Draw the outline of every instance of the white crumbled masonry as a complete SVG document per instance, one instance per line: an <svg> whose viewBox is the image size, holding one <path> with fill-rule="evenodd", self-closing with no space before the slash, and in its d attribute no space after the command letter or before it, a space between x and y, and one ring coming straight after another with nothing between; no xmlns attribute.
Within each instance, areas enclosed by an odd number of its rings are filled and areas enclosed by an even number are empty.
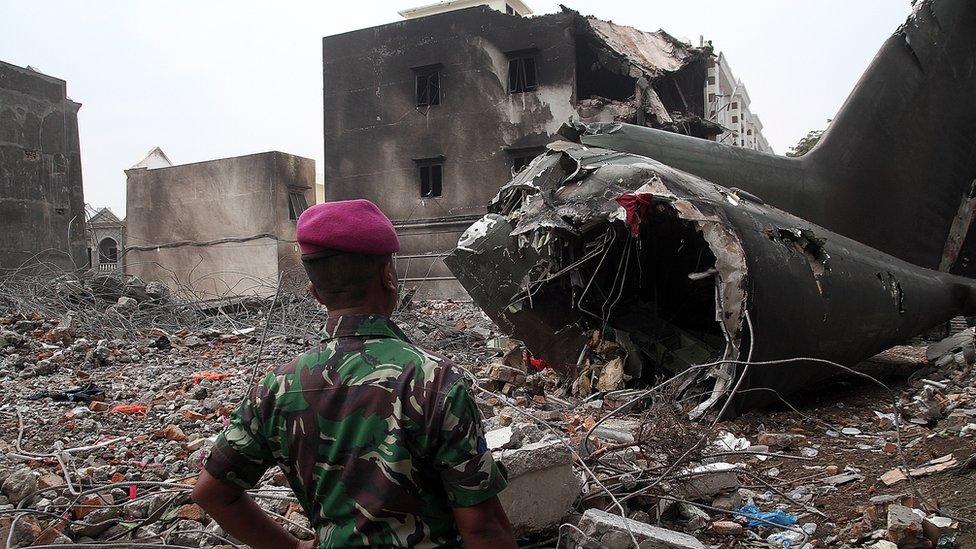
<svg viewBox="0 0 976 549"><path fill-rule="evenodd" d="M572 509L573 504L580 494L581 480L573 470L573 457L568 447L560 441L550 440L526 445L518 449L498 452L494 455L505 467L508 473L509 486L499 494L499 498L517 535L545 528L559 523Z"/></svg>
<svg viewBox="0 0 976 549"><path fill-rule="evenodd" d="M658 527L642 522L626 518L596 509L588 509L579 522L579 528L587 537L581 540L578 533L573 538L571 546L577 548L590 548L625 549L633 546L630 534L637 540L639 549L705 549L704 545L691 535Z"/></svg>

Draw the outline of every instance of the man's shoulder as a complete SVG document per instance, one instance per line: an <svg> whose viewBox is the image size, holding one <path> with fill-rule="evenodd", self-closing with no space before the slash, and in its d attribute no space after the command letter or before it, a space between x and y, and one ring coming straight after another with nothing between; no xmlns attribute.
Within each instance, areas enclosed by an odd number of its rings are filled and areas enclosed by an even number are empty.
<svg viewBox="0 0 976 549"><path fill-rule="evenodd" d="M414 379L425 383L434 382L440 386L452 385L463 378L463 370L447 357L402 339L386 337L362 337L356 345L348 347L341 345L335 340L324 342L277 367L274 372L275 376L295 376L303 368L313 369L332 365L339 368L351 361L361 361L372 368L396 371L411 374Z"/></svg>

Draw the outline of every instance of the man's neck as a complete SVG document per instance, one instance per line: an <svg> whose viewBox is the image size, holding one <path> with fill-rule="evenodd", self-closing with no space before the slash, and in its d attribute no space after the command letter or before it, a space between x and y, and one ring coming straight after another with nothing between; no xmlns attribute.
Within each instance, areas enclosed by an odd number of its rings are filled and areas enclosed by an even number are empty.
<svg viewBox="0 0 976 549"><path fill-rule="evenodd" d="M388 316L390 314L381 307L371 306L357 306L353 307L349 307L332 309L328 311L330 317L349 316L367 316L371 315Z"/></svg>

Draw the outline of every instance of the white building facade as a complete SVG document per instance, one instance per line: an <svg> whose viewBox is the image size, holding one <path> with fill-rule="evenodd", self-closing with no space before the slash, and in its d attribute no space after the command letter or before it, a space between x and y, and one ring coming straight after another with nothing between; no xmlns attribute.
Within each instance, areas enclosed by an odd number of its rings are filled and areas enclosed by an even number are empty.
<svg viewBox="0 0 976 549"><path fill-rule="evenodd" d="M721 143L747 148L768 153L774 152L762 134L763 125L758 115L750 110L750 99L745 85L735 77L723 53L719 53L707 71L705 99L706 103L705 110L708 118L724 127L728 130L716 136L715 140Z"/></svg>

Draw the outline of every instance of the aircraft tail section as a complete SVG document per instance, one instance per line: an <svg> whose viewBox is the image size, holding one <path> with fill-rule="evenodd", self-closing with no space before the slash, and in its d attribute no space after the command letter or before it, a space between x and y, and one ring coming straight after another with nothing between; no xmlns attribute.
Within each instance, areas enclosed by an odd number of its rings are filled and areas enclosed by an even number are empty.
<svg viewBox="0 0 976 549"><path fill-rule="evenodd" d="M884 44L814 150L799 158L787 158L630 124L592 124L581 128L582 143L646 156L731 189L741 189L768 203L832 231L919 266L976 278L976 130L976 0L918 0L910 17Z"/></svg>
<svg viewBox="0 0 976 549"><path fill-rule="evenodd" d="M831 219L830 229L921 266L972 276L976 275L976 226L972 221L976 203L976 2L969 0L927 0L916 2L912 15L883 45L817 146L800 160L805 170L824 192L825 210Z"/></svg>

